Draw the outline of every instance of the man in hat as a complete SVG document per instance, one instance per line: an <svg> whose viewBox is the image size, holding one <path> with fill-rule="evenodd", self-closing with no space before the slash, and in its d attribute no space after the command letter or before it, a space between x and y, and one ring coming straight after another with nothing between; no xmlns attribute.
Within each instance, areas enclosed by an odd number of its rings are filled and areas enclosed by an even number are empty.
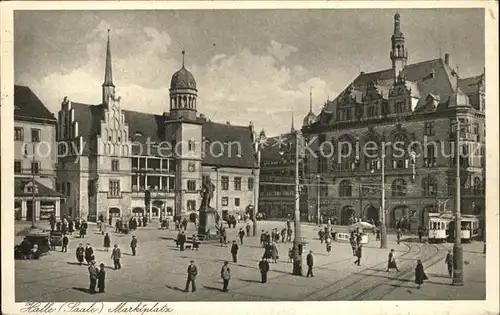
<svg viewBox="0 0 500 315"><path fill-rule="evenodd" d="M239 248L239 247L236 242L236 241L233 240L232 244L231 249L232 258L234 263L237 263L237 255Z"/></svg>
<svg viewBox="0 0 500 315"><path fill-rule="evenodd" d="M117 244L115 244L112 252L111 259L113 259L114 265L114 269L121 269L121 265L120 261L121 255L121 251Z"/></svg>
<svg viewBox="0 0 500 315"><path fill-rule="evenodd" d="M228 290L228 287L231 276L231 274L230 269L228 265L228 261L225 261L224 264L221 269L221 277L223 280L223 287L222 291L225 292L229 291Z"/></svg>
<svg viewBox="0 0 500 315"><path fill-rule="evenodd" d="M95 261L91 261L89 266L88 269L89 273L90 281L89 293L92 294L96 293L96 287L98 276L98 270L95 265Z"/></svg>
<svg viewBox="0 0 500 315"><path fill-rule="evenodd" d="M130 245L132 252L133 256L137 256L136 255L137 239L135 235L133 235L132 238Z"/></svg>
<svg viewBox="0 0 500 315"><path fill-rule="evenodd" d="M191 260L187 270L187 279L185 288L184 292L188 292L189 284L191 283L192 292L194 292L196 291L196 287L195 280L198 272L197 269L196 265L194 264L194 260Z"/></svg>
<svg viewBox="0 0 500 315"><path fill-rule="evenodd" d="M105 276L106 272L105 271L105 267L104 263L102 263L100 264L100 268L98 271L98 283L99 293L104 293L105 291Z"/></svg>
<svg viewBox="0 0 500 315"><path fill-rule="evenodd" d="M307 264L308 268L307 274L306 277L314 277L313 272L314 258L312 250L311 250L307 256L306 259Z"/></svg>
<svg viewBox="0 0 500 315"><path fill-rule="evenodd" d="M259 269L261 273L261 283L267 283L267 274L269 270L269 264L263 255L261 262L260 260L259 265Z"/></svg>
<svg viewBox="0 0 500 315"><path fill-rule="evenodd" d="M450 252L449 250L445 259L445 264L447 265L449 277L451 278L453 273L453 257L451 249Z"/></svg>
<svg viewBox="0 0 500 315"><path fill-rule="evenodd" d="M76 250L76 257L81 267L82 263L83 264L85 252L85 248L83 247L83 243L80 243Z"/></svg>

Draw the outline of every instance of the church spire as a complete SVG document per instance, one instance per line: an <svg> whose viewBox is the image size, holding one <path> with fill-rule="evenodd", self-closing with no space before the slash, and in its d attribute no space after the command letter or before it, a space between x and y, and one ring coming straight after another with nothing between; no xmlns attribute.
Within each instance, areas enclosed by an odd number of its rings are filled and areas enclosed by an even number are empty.
<svg viewBox="0 0 500 315"><path fill-rule="evenodd" d="M185 51L183 48L182 53L182 68L185 68Z"/></svg>
<svg viewBox="0 0 500 315"><path fill-rule="evenodd" d="M292 115L291 128L291 132L294 132L295 131L294 124L294 113L292 110Z"/></svg>
<svg viewBox="0 0 500 315"><path fill-rule="evenodd" d="M404 69L406 65L408 57L408 53L405 44L405 39L403 33L401 32L400 17L399 13L394 14L394 31L391 37L391 46L390 57L392 62L392 66L394 81L395 84L398 80L400 75L403 75Z"/></svg>
<svg viewBox="0 0 500 315"><path fill-rule="evenodd" d="M102 100L103 104L107 106L109 102L110 97L114 97L115 87L113 83L112 76L112 63L111 59L110 36L110 30L108 29L107 47L106 54L105 73L104 77L104 81L102 85Z"/></svg>

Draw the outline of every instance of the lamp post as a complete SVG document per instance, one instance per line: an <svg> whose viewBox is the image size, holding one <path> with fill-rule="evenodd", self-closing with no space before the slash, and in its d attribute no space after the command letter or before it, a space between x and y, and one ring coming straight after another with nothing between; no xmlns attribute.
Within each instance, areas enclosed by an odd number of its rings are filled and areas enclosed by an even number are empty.
<svg viewBox="0 0 500 315"><path fill-rule="evenodd" d="M456 148L455 152L456 172L456 184L455 227L455 240L453 248L453 279L452 284L455 286L463 286L463 249L461 243L461 215L460 211L461 203L461 191L460 187L461 183L460 178L460 132L461 124L459 119L457 118L454 124L456 125L456 137L455 142Z"/></svg>
<svg viewBox="0 0 500 315"><path fill-rule="evenodd" d="M320 203L320 183L321 177L320 175L316 175L317 183L317 224L320 225L321 223Z"/></svg>
<svg viewBox="0 0 500 315"><path fill-rule="evenodd" d="M257 210L258 204L258 195L260 191L258 181L260 184L260 177L257 181L257 170L254 170L253 177L254 175L254 188L253 186L254 194L254 203L252 213L252 235L255 237L257 234L257 217L256 219L258 208ZM256 141L255 148L257 156L257 168L259 171L259 178L260 176L261 151L261 144L265 143L266 139L265 135L262 131L259 137L258 141Z"/></svg>
<svg viewBox="0 0 500 315"><path fill-rule="evenodd" d="M32 216L31 229L35 229L36 225L36 214L35 193L35 167L36 163L35 154L35 142L33 138L32 141L32 145L33 149L32 160L31 172L32 178L31 177L32 183Z"/></svg>
<svg viewBox="0 0 500 315"><path fill-rule="evenodd" d="M381 196L380 219L381 223L380 228L380 248L384 249L387 248L387 231L386 227L385 204L385 153L386 152L382 151L380 160L381 168ZM371 173L373 174L374 173L374 169L372 167Z"/></svg>

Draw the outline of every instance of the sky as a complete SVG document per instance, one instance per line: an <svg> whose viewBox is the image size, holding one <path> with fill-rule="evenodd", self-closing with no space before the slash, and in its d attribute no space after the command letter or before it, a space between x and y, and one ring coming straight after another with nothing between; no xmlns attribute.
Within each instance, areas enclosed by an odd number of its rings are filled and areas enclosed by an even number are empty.
<svg viewBox="0 0 500 315"><path fill-rule="evenodd" d="M14 17L14 38L15 84L29 86L53 113L57 113L64 96L75 102L99 105L104 74L107 29L111 29L111 45L114 83L123 109L134 110L159 114L169 110L169 89L171 77L181 66L182 50L186 50L185 61L186 67L195 77L198 90L198 111L213 121L247 126L251 120L258 130L264 129L268 137L290 131L293 112L295 127L300 127L309 107L311 88L313 109L317 115L327 99L333 100L361 71L368 72L391 68L389 54L395 9L345 9L281 10L200 10L110 11L16 11ZM484 67L484 9L398 9L409 55L408 64L442 57L449 52L452 65L459 68L459 76L464 77L481 74Z"/></svg>

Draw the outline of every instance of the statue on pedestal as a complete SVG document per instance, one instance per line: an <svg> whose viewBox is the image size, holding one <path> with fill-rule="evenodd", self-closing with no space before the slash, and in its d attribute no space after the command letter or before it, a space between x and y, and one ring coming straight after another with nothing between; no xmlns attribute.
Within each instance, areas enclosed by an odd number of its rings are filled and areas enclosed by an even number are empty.
<svg viewBox="0 0 500 315"><path fill-rule="evenodd" d="M203 209L210 208L210 203L213 197L213 194L215 186L214 185L209 177L207 177L203 184L202 189L200 193L202 198L202 203L201 201L200 209Z"/></svg>
<svg viewBox="0 0 500 315"><path fill-rule="evenodd" d="M218 214L216 210L210 207L210 203L213 197L215 187L208 176L203 183L202 188L200 192L202 199L201 204L199 210L199 219L198 234L203 235L209 238L211 234L216 234L217 227L216 229Z"/></svg>

